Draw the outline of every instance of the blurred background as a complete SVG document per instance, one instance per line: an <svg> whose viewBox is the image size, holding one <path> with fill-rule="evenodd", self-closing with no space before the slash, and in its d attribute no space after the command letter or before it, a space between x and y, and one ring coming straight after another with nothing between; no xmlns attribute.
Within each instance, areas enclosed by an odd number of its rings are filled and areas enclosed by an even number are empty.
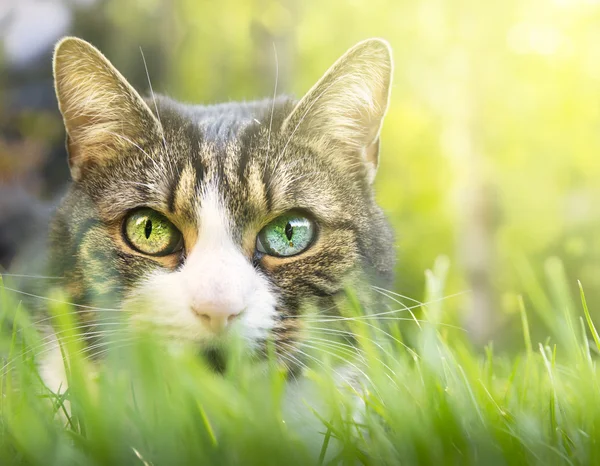
<svg viewBox="0 0 600 466"><path fill-rule="evenodd" d="M358 41L373 36L384 37L392 44L396 66L391 105L383 130L381 165L376 183L377 195L397 231L398 272L395 292L422 300L426 272L440 255L450 258L446 294L469 291L447 301L476 341L497 340L510 342L518 325L518 295L524 294L527 307L552 307L556 312L578 303L544 298L549 277L565 274L576 297L577 279L583 283L592 311L600 299L600 37L600 0L506 0L498 3L475 0L281 0L0 0L0 245L0 267L9 268L20 244L43 229L48 213L68 181L63 129L52 88L51 51L56 39L71 33L97 45L140 92L149 91L140 47L145 55L154 90L184 101L205 103L272 96L278 63L278 91L301 96L344 51ZM546 333L542 320L531 328L541 336Z"/></svg>

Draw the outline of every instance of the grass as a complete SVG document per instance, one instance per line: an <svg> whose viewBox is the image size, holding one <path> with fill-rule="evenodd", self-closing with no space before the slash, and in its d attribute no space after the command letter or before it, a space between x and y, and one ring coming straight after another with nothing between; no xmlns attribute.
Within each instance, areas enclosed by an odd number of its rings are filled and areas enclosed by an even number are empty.
<svg viewBox="0 0 600 466"><path fill-rule="evenodd" d="M14 293L0 287L3 328L7 329L0 341L7 362L0 375L0 464L89 465L122 464L159 465L198 464L290 465L385 464L597 464L600 457L600 375L597 368L600 340L581 287L580 301L573 300L559 261L548 262L549 293L523 269L525 296L519 301L523 344L518 354L497 354L491 343L482 352L471 347L464 331L454 328L445 313L444 286L446 267L441 260L427 276L426 306L421 308L421 322L383 320L381 324L360 314L343 321L358 337L357 350L331 338L311 338L310 359L314 363L302 380L287 382L283 370L270 359L261 362L249 361L240 345L234 345L224 375L212 374L198 358L184 351L173 354L143 335L129 345L107 350L103 364L93 364L83 356L80 336L71 309L58 298L48 303L56 324L63 330L62 349L68 367L69 389L66 395L54 395L43 387L34 362L43 350L31 351L42 344L26 313L16 302ZM364 373L359 391L339 383L342 358ZM533 322L544 322L549 337L542 342L532 341Z"/></svg>

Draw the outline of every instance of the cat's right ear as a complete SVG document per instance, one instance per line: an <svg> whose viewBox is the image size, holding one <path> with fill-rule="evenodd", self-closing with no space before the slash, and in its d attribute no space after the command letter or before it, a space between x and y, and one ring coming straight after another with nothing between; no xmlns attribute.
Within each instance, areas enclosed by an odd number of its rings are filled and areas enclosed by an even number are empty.
<svg viewBox="0 0 600 466"><path fill-rule="evenodd" d="M56 94L67 132L67 146L72 177L76 181L81 180L89 166L102 163L111 157L116 157L128 144L141 145L144 138L151 134L155 134L160 125L150 109L137 92L106 58L94 46L78 38L68 37L59 42L55 49L53 65Z"/></svg>
<svg viewBox="0 0 600 466"><path fill-rule="evenodd" d="M373 182L379 162L379 135L383 121L389 103L393 68L391 48L385 40L375 38L362 41L350 49L337 61L299 102L282 124L282 131L289 133L289 139L295 134L305 134L319 150L330 154L353 171L357 165L363 167L369 184Z"/></svg>

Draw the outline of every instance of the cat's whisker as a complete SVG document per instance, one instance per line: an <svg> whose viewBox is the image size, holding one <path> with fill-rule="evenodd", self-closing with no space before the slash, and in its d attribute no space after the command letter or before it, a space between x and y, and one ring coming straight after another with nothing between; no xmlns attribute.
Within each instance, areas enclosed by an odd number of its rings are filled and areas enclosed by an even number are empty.
<svg viewBox="0 0 600 466"><path fill-rule="evenodd" d="M18 334L24 330L50 322L51 323L53 328L61 328L62 326L55 322L51 322L57 318L54 316L50 316L34 321L26 325L19 326L17 330ZM90 327L94 326L109 325L115 324L116 325L120 325L120 323L115 322L115 319L111 317L103 317L102 319L94 318L94 323L87 323ZM78 329L87 327L87 325L75 326L70 328L74 329ZM77 316L77 313L73 312L72 311L71 315ZM108 312L114 312L116 311L108 310ZM104 311L98 311L98 313L102 313Z"/></svg>
<svg viewBox="0 0 600 466"><path fill-rule="evenodd" d="M279 342L280 345L288 348L289 352L286 354L291 355L291 352L294 352L300 355L313 361L317 364L322 368L326 370L327 366L320 360L314 356L304 351L299 347L286 342ZM346 383L350 383L340 372L335 369L332 369L334 373L343 379Z"/></svg>
<svg viewBox="0 0 600 466"><path fill-rule="evenodd" d="M273 48L275 60L276 68L275 80L273 96L270 118L268 133L267 144L267 154L270 154L270 143L272 131L272 126L274 113L275 101L277 93L278 84L279 76L279 65L277 52L276 47L273 41ZM263 167L263 174L265 173L268 155L265 159L265 163Z"/></svg>
<svg viewBox="0 0 600 466"><path fill-rule="evenodd" d="M368 381L373 388L374 392L378 392L370 377L360 368L355 364L347 359L339 355L321 347L316 346L305 342L298 343L302 346L319 351L320 353L324 353L329 355L335 358L352 367L360 373L364 378L364 380ZM342 375L338 371L332 370L338 375ZM352 384L346 380L349 386L352 386ZM309 356L308 353L303 353L307 356ZM318 359L313 357L313 359L318 360Z"/></svg>
<svg viewBox="0 0 600 466"><path fill-rule="evenodd" d="M301 370L309 368L307 365L294 355L288 353L284 353L280 352L278 356L286 369L292 376L295 381L298 380L296 376L293 372L291 366L284 361L287 361L293 365L297 365Z"/></svg>
<svg viewBox="0 0 600 466"><path fill-rule="evenodd" d="M418 354L411 348L403 342L388 332L381 328L368 322L362 322L367 326L373 328L373 329L382 333L387 337L404 347L414 358L419 358ZM352 332L348 332L353 335Z"/></svg>
<svg viewBox="0 0 600 466"><path fill-rule="evenodd" d="M86 342L87 340L86 336L91 334L78 334L73 336L56 338L55 335L51 335L41 340L41 344L32 345L27 350L16 355L4 364L0 369L0 377L5 376L15 362L29 355L34 355L37 359L49 353L54 350L59 349L61 344L67 343L72 344L80 342ZM118 331L106 331L102 332L95 332L97 336L108 336L118 334Z"/></svg>
<svg viewBox="0 0 600 466"><path fill-rule="evenodd" d="M58 338L55 337L62 332L49 335L39 340L38 344L33 344L25 351L17 355L3 366L0 370L1 373L16 361L26 356L33 354L37 357L39 357L59 347L60 343L65 342L74 343L80 341L86 341L88 335L97 336L108 336L119 333L117 331L106 331L102 332L92 332L84 334L79 334L71 336L61 336ZM44 348L44 351L38 351Z"/></svg>
<svg viewBox="0 0 600 466"><path fill-rule="evenodd" d="M31 338L32 341L42 342L54 339L59 336L71 333L71 332L77 335L90 335L92 332L88 330L99 332L103 329L107 329L113 331L128 331L128 329L122 325L122 323L108 320L105 322L99 321L95 323L79 323L76 325L69 325L71 324L62 325L58 323L47 324L46 331L42 330L40 335ZM45 326L40 324L52 318L47 318L40 321L31 323L27 325L17 328L17 334L22 334L24 330L34 327L38 327L41 329Z"/></svg>
<svg viewBox="0 0 600 466"><path fill-rule="evenodd" d="M348 330L344 330L332 328L324 327L316 327L311 325L308 327L308 331L311 332L319 330L326 331L332 334L343 335L344 335L351 338L356 338L356 334L355 333Z"/></svg>
<svg viewBox="0 0 600 466"><path fill-rule="evenodd" d="M297 319L307 321L312 319L321 318L317 316L322 316L322 319L343 319L352 320L353 318L344 317L339 315L326 314L330 311L334 310L340 306L338 304L334 304L326 308L320 308L309 314L290 316L286 316L286 319ZM418 304L419 305L409 306L401 302L395 301L403 306L403 308L390 311L384 311L387 313L394 313L408 311L422 307L432 303L456 296L464 293L468 293L469 290L446 296L434 301L426 302L422 302L409 297L402 296ZM377 313L375 314L369 314L370 317L381 315L384 313ZM390 291L379 287L383 292L388 292ZM428 321L420 320L418 321L422 323ZM393 297L383 295L391 299ZM405 320L415 320L411 318Z"/></svg>
<svg viewBox="0 0 600 466"><path fill-rule="evenodd" d="M314 340L324 345L329 346L338 347L339 349L346 348L346 351L356 352L359 356L363 362L367 363L368 361L367 353L359 346L355 346L350 344L341 342L334 340L324 338L320 338L311 336L305 340L310 342L310 341ZM384 366L390 373L394 373L393 369L382 360L382 359L372 356L375 360ZM372 339L370 339L372 343L379 347L386 355L392 359L394 359L393 355L392 355L381 346ZM321 333L328 334L325 332L319 332Z"/></svg>
<svg viewBox="0 0 600 466"><path fill-rule="evenodd" d="M308 368L308 366L301 360L294 355L290 353L279 353L278 356L281 357L285 358L287 360L296 364L300 367L304 369Z"/></svg>
<svg viewBox="0 0 600 466"><path fill-rule="evenodd" d="M124 338L117 340L113 340L105 342L100 342L96 344L87 347L77 352L76 355L83 355L87 358L92 360L103 354L130 346L134 343L140 339L135 337L131 337L129 338ZM95 351L91 353L90 352L91 349L96 349L99 348L106 348L101 351Z"/></svg>
<svg viewBox="0 0 600 466"><path fill-rule="evenodd" d="M119 339L102 340L91 345L85 345L88 341L85 336L79 336L78 338L72 337L70 338L66 337L62 337L59 340L46 343L44 351L36 352L34 354L36 358L40 358L53 351L58 349L60 352L61 345L68 344L72 344L85 343L74 355L86 354L92 347L97 347L98 345L109 346L119 343ZM102 336L108 337L116 335L119 335L119 332L112 332ZM34 351L38 349L40 348L34 348Z"/></svg>
<svg viewBox="0 0 600 466"><path fill-rule="evenodd" d="M124 326L122 322L115 322L114 319L104 319L107 321L99 321L83 323L76 325L62 325L54 322L51 327L52 329L48 334L42 333L37 340L40 341L45 341L70 332L80 332L87 329L103 329L109 327L118 327L123 331L131 331ZM16 329L17 333L22 333L22 331L32 327L41 327L41 323L54 317L50 317L29 324L25 326L21 326ZM90 335L92 332L85 332L85 335Z"/></svg>
<svg viewBox="0 0 600 466"><path fill-rule="evenodd" d="M361 319L365 320L386 321L409 321L414 322L414 319L410 318L390 317L378 317L368 316ZM437 326L458 330L465 332L467 332L467 330L461 326L440 322L434 324ZM419 319L418 323L431 324L431 321L427 320Z"/></svg>
<svg viewBox="0 0 600 466"><path fill-rule="evenodd" d="M329 318L312 320L308 319L304 320L304 322L313 323L335 322L346 321L353 321L355 322L368 320L381 321L403 321L416 322L422 331L421 323L427 324L432 322L422 319L416 319L391 316L393 317L380 317L372 315L365 315L367 316L347 317L340 317L332 316ZM436 325L463 331L467 330L459 326L445 323L436 323Z"/></svg>
<svg viewBox="0 0 600 466"><path fill-rule="evenodd" d="M471 293L471 290L464 290L459 292L444 296L436 300L424 302L415 299L381 287L375 286L371 286L371 288L379 290L389 295L393 295L400 298L404 299L409 300L417 304L419 306L411 306L411 309L417 307L426 306L429 304L436 303L442 300L459 296Z"/></svg>
<svg viewBox="0 0 600 466"><path fill-rule="evenodd" d="M105 341L97 342L82 349L77 352L76 355L80 355L83 354L92 359L99 355L90 351L99 348L106 348L106 352L125 347L121 343L132 343L141 339L139 337L134 335L127 338L117 339L119 340Z"/></svg>
<svg viewBox="0 0 600 466"><path fill-rule="evenodd" d="M340 355L334 353L316 345L317 344L312 344L307 341L303 340L298 342L297 345L298 348L307 348L315 350L320 354L327 354L333 356L337 359L342 361L344 364L353 365L353 363L346 358ZM354 353L353 356L357 356Z"/></svg>
<svg viewBox="0 0 600 466"><path fill-rule="evenodd" d="M144 65L145 71L154 105L157 119L162 139L164 149L166 153L168 162L169 168L171 172L171 176L175 176L175 171L173 165L173 158L169 152L167 142L165 136L164 127L162 123L158 109L156 98L151 81L147 64L142 48L140 46L140 51Z"/></svg>
<svg viewBox="0 0 600 466"><path fill-rule="evenodd" d="M370 316L379 316L392 314L404 310L410 310L419 308L426 307L431 304L435 304L451 298L452 298L466 294L471 292L467 290L448 295L432 300L415 305L406 307L404 309L398 310L387 311L373 314L370 314Z"/></svg>
<svg viewBox="0 0 600 466"><path fill-rule="evenodd" d="M379 286L371 285L371 288L389 294L396 296L396 297L408 300L420 305L423 305L424 303L418 300L405 295L400 294L396 292L389 290Z"/></svg>
<svg viewBox="0 0 600 466"><path fill-rule="evenodd" d="M396 372L386 363L380 358L372 356L370 358L366 356L364 351L361 351L360 359L363 364L368 364L370 359L380 363L385 370L384 373L385 375L398 390L400 388L392 376L396 376ZM322 345L325 345L339 350L340 348L335 347L330 344L332 343L325 339L319 343Z"/></svg>
<svg viewBox="0 0 600 466"><path fill-rule="evenodd" d="M390 299L404 307L404 310L407 310L419 328L420 330L421 328L419 321L411 310L403 303L397 299L388 295L384 292L376 288L371 288L375 291Z"/></svg>
<svg viewBox="0 0 600 466"><path fill-rule="evenodd" d="M363 350L356 346L330 339L322 338L313 336L304 339L303 342L309 343L313 343L317 345L320 345L341 351L347 354L358 357L362 362L366 363L367 361L364 350Z"/></svg>
<svg viewBox="0 0 600 466"><path fill-rule="evenodd" d="M119 309L105 308L100 308L91 306L83 305L75 303L42 296L8 287L4 286L3 285L2 289L19 294L31 297L42 300L71 306L83 309L91 310L96 311L109 311L116 312L120 311Z"/></svg>
<svg viewBox="0 0 600 466"><path fill-rule="evenodd" d="M321 321L331 321L335 320L340 321L354 321L364 319L372 319L381 316L385 316L402 312L406 312L440 302L470 292L468 291L464 291L442 297L437 299L411 306L405 306L402 308L370 314L363 316L350 317L338 316L328 316L318 320ZM293 318L301 319L309 322L312 316L306 316L300 315L298 316L293 316ZM419 320L419 322L429 322L424 320ZM413 318L408 320L414 320Z"/></svg>
<svg viewBox="0 0 600 466"><path fill-rule="evenodd" d="M121 323L113 322L105 322L98 324L88 324L71 327L63 328L59 326L54 326L54 329L52 333L42 338L40 341L44 341L50 339L73 332L79 332L76 334L81 334L84 336L92 336L101 334L108 330L99 330L107 327L111 327L116 326L121 328L121 331L125 332L129 330L123 327ZM84 334L80 333L81 330L85 330L87 329L96 329L91 331L86 331ZM119 329L109 330L113 332L119 331Z"/></svg>
<svg viewBox="0 0 600 466"><path fill-rule="evenodd" d="M293 363L294 362L290 359L284 357L280 357L277 361L278 364L284 369L287 374L290 374L293 380L296 381L297 379L293 372L292 370L291 372L291 363Z"/></svg>
<svg viewBox="0 0 600 466"><path fill-rule="evenodd" d="M392 359L395 357L387 350L374 338L370 338L364 335L357 335L350 331L330 328L324 327L318 327L310 326L309 331L328 335L332 335L338 337L341 335L355 339L360 346L363 339L376 346L385 354Z"/></svg>
<svg viewBox="0 0 600 466"><path fill-rule="evenodd" d="M115 321L114 315L115 312L122 313L122 311L118 310L107 309L105 310L101 309L97 310L93 310L98 314L102 314L105 312L110 315L106 316L102 316L101 318L95 316L93 322L96 323L101 323L106 321L113 322ZM33 321L29 324L25 326L21 326L20 329L24 329L33 326L51 321L57 317L50 315L49 316ZM76 311L72 311L68 313L68 314L76 318L81 314ZM55 327L60 326L60 323L54 322L51 324Z"/></svg>
<svg viewBox="0 0 600 466"><path fill-rule="evenodd" d="M75 326L77 327L63 329L58 331L55 329L49 334L36 339L35 338L35 343L30 343L31 349L39 348L44 345L48 342L53 342L62 338L73 338L65 335L73 331L77 332L75 336L94 336L104 334L101 332L110 333L116 333L116 330L98 330L90 332L80 333L77 331L88 328L100 328L97 326L81 325L83 326Z"/></svg>
<svg viewBox="0 0 600 466"><path fill-rule="evenodd" d="M89 359L93 359L98 358L104 354L117 350L130 347L137 341L134 339L129 339L120 341L112 342L111 346L108 347L100 351L95 351L94 353L86 355Z"/></svg>
<svg viewBox="0 0 600 466"><path fill-rule="evenodd" d="M323 316L327 316L330 311L336 310L340 306L337 304L333 304L333 305L326 307L319 308L313 307L310 308L310 312L308 314L290 315L284 315L283 318L286 319L301 319L311 317Z"/></svg>
<svg viewBox="0 0 600 466"><path fill-rule="evenodd" d="M386 337L390 338L395 342L399 344L405 348L411 355L414 359L419 359L419 355L411 348L406 344L388 332L381 328L375 325L371 324L367 322L364 322L364 324L370 327L379 332L383 333Z"/></svg>
<svg viewBox="0 0 600 466"><path fill-rule="evenodd" d="M16 274L12 274L0 272L0 278L4 277L19 278L43 279L54 280L60 280L66 278L64 277L53 276L37 275Z"/></svg>
<svg viewBox="0 0 600 466"><path fill-rule="evenodd" d="M339 360L344 364L352 367L358 371L364 378L366 380L372 385L374 385L370 377L360 368L354 363L350 361L346 358L338 354L323 348L322 346L313 345L309 343L305 342L301 342L300 345L307 348L312 349L331 356Z"/></svg>

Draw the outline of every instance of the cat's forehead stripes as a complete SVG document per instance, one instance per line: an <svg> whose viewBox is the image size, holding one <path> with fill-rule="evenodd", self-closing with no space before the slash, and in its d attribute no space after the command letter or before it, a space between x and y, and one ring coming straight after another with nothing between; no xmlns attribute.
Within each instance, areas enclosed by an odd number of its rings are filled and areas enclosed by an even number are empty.
<svg viewBox="0 0 600 466"><path fill-rule="evenodd" d="M159 150L161 158L175 157L177 170L172 174L166 169L162 174L170 188L166 201L167 212L188 222L198 223L197 213L203 202L202 195L208 185L219 191L223 203L235 217L233 224L244 224L257 213L263 215L267 212L268 198L268 189L264 175L267 155L255 150L255 144L262 129L255 116L244 118L235 130L226 131L221 128L223 122L219 119L211 116L208 121L193 122L190 126L188 119L185 131L172 130L173 123L186 124L177 120L180 115L171 118L172 110L168 104L165 109L159 104L158 110L162 120L166 121L169 125L165 135L166 150ZM154 172L148 162L149 171ZM166 165L166 160L160 165Z"/></svg>
<svg viewBox="0 0 600 466"><path fill-rule="evenodd" d="M191 209L189 200L194 198L197 192L198 180L197 171L194 165L190 162L184 164L183 169L179 172L175 181L172 185L168 205L169 212L181 215L187 215L191 220L193 217L193 210Z"/></svg>

